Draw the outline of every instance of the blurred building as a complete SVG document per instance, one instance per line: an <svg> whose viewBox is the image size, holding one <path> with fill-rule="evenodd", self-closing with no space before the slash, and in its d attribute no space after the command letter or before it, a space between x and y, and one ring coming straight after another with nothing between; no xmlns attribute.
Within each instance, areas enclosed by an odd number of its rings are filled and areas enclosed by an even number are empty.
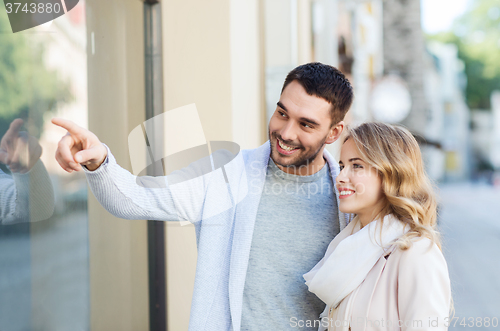
<svg viewBox="0 0 500 331"><path fill-rule="evenodd" d="M368 120L379 120L405 126L417 137L422 148L426 169L432 179L453 181L468 179L471 170L470 157L469 112L465 102L464 93L466 82L463 63L458 59L458 53L455 46L436 43L425 45L421 29L420 8L420 1L358 1L338 0L336 4L336 41L339 45L336 65L350 73L355 90L355 102L347 118L348 122L354 125ZM408 114L404 114L403 105L390 109L389 104L402 97L393 90L383 97L387 102L387 107L374 108L375 87L390 78L397 78L401 79L400 88L407 89L410 96L411 104ZM347 52L342 48L343 44L347 45ZM347 57L351 61L343 62ZM342 54L350 54L350 58Z"/></svg>
<svg viewBox="0 0 500 331"><path fill-rule="evenodd" d="M474 158L474 178L488 183L492 183L496 185L500 184L500 133L500 91L495 91L491 97L491 109L473 109L471 113L471 123L472 151Z"/></svg>
<svg viewBox="0 0 500 331"><path fill-rule="evenodd" d="M410 114L401 122L411 131L416 134L424 134L425 128L427 124L428 103L424 93L424 56L425 50L424 39L421 24L421 5L419 0L386 0L383 2L384 52L384 74L394 74L400 76L405 82L409 90L412 104Z"/></svg>
<svg viewBox="0 0 500 331"><path fill-rule="evenodd" d="M471 156L470 113L465 101L464 94L466 83L463 62L458 59L458 51L456 45L429 42L427 46L424 87L426 100L428 104L425 128L423 132L425 140L423 146L426 167L429 174L434 180L443 180L450 181L465 180L470 177L471 166Z"/></svg>
<svg viewBox="0 0 500 331"><path fill-rule="evenodd" d="M491 95L492 118L493 125L492 140L493 145L490 154L492 164L496 171L500 171L500 91L496 91Z"/></svg>

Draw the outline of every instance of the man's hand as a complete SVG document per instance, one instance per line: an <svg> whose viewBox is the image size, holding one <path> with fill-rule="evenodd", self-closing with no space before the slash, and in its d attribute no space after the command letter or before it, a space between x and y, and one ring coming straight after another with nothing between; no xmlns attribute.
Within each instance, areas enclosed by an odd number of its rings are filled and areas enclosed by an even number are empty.
<svg viewBox="0 0 500 331"><path fill-rule="evenodd" d="M62 168L68 172L78 171L82 169L80 165L85 165L89 170L94 171L101 165L106 158L107 154L107 149L99 140L95 134L77 125L71 121L59 118L53 118L50 122L67 130L69 132L59 141L56 153L56 159Z"/></svg>
<svg viewBox="0 0 500 331"><path fill-rule="evenodd" d="M12 172L25 173L29 171L39 159L42 153L42 149L37 139L26 132L19 132L20 129L23 124L23 120L18 118L13 121L10 125L9 128L0 141L0 162L8 165Z"/></svg>

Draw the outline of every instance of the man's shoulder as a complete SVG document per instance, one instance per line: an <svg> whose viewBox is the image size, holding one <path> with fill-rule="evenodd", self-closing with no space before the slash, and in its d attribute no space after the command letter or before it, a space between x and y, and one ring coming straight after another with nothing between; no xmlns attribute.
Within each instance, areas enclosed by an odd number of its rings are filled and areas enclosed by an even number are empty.
<svg viewBox="0 0 500 331"><path fill-rule="evenodd" d="M266 150L270 150L269 140L267 140L267 141L260 145L260 146L253 148L242 149L241 151L245 153L255 153L262 152Z"/></svg>
<svg viewBox="0 0 500 331"><path fill-rule="evenodd" d="M248 149L242 149L241 152L243 157L245 161L255 159L262 159L269 158L270 154L270 148L269 141L266 141L266 142L259 146L259 147Z"/></svg>
<svg viewBox="0 0 500 331"><path fill-rule="evenodd" d="M325 148L323 151L323 156L328 166L334 170L333 173L337 173L338 171L339 166L337 161L333 155Z"/></svg>
<svg viewBox="0 0 500 331"><path fill-rule="evenodd" d="M255 158L266 154L266 143L265 143L260 146L255 148L248 149L244 149L234 148L234 146L230 146L233 148L220 148L214 151L210 156L218 163L227 163L236 158L241 157L246 161L248 159ZM237 147L239 145L233 144Z"/></svg>

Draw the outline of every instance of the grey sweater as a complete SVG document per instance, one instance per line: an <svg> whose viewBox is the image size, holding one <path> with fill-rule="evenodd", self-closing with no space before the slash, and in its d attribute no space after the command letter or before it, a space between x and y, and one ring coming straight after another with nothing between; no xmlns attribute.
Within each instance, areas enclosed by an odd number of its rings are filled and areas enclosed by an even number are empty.
<svg viewBox="0 0 500 331"><path fill-rule="evenodd" d="M309 176L300 176L288 174L279 169L271 159L268 166L266 179L256 218L244 291L242 321L241 331L280 330L297 330L297 323L318 320L320 313L325 309L325 304L306 288L302 275L309 271L323 256L329 243L339 232L338 212L332 178L327 164L318 172ZM304 327L300 330L316 330L317 328Z"/></svg>

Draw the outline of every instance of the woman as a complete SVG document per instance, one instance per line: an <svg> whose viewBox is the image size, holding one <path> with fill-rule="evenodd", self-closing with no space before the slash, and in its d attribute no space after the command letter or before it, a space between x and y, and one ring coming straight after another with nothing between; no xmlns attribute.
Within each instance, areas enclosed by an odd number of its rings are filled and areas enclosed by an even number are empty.
<svg viewBox="0 0 500 331"><path fill-rule="evenodd" d="M404 128L378 123L366 123L349 131L341 150L340 163L340 172L336 180L339 197L339 210L357 215L351 223L333 239L324 256L313 269L304 276L309 289L328 305L321 316L319 330L446 330L451 300L449 275L446 262L441 252L438 234L435 229L436 221L436 201L432 187L425 173L419 147L413 136Z"/></svg>

